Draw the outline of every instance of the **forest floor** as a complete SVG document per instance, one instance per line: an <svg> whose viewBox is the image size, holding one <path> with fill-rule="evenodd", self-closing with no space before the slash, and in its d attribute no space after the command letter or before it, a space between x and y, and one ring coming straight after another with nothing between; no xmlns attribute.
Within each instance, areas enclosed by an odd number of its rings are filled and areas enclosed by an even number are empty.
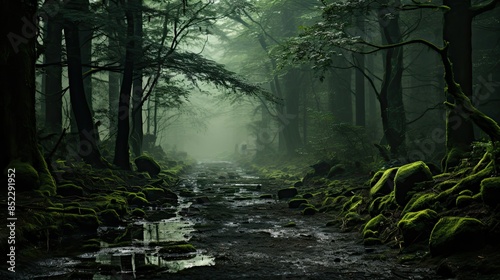
<svg viewBox="0 0 500 280"><path fill-rule="evenodd" d="M160 180L168 185L168 189L177 194L175 203L167 196L160 202L136 207L129 192L146 193L146 198L153 202L146 190L159 180L112 172L111 176L122 183L119 191L101 186L113 183L94 176L68 176L67 180L88 186L100 182L101 190L87 187L86 192L93 194L91 199L72 196L68 198L60 197L54 201L54 208L69 209L68 205L78 205L80 210L95 204L95 200L105 199L108 207L119 209L120 199L117 192L128 196L130 210L115 223L104 215L107 211L99 212L99 219L108 220L98 226L97 233L63 238L50 236L51 244L58 238L59 245L52 245L50 251L20 264L17 279L398 279L497 279L500 275L500 245L488 245L479 250L443 257L431 257L426 243L417 243L405 249L398 240L402 237L397 233L389 233L384 244L363 244L362 229L368 218L362 216L350 220L342 215L343 210L321 207L329 197L348 193L353 196L367 197L369 176L352 172L337 176L335 180L320 179L298 187L297 197L307 198L307 203L290 209L290 198L278 199L278 192L301 180L299 171L287 168L239 166L231 162L217 161L193 164L182 176L182 181L176 181L171 171L166 173L168 178ZM356 212L365 213L368 207L365 203L356 203ZM28 251L44 251L44 241L35 248L27 248ZM144 209L144 218L129 213L141 213L139 209ZM340 208L353 205L339 202ZM483 210L476 208L468 208L470 212Z"/></svg>

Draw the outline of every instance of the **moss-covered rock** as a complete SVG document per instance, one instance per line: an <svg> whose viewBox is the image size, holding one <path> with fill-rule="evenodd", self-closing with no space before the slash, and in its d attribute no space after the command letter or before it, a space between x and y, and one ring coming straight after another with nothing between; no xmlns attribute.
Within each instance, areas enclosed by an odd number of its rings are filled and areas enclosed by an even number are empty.
<svg viewBox="0 0 500 280"><path fill-rule="evenodd" d="M134 196L136 197L133 197L130 203L132 205L138 206L140 207L149 206L150 204L148 200L144 198L139 196Z"/></svg>
<svg viewBox="0 0 500 280"><path fill-rule="evenodd" d="M381 245L383 243L381 239L377 238L369 237L370 238L365 238L363 241L363 245L366 246L370 246Z"/></svg>
<svg viewBox="0 0 500 280"><path fill-rule="evenodd" d="M57 187L57 194L63 196L83 196L84 194L83 188L74 184L64 184Z"/></svg>
<svg viewBox="0 0 500 280"><path fill-rule="evenodd" d="M363 232L363 239L372 238L374 238L378 237L379 233L378 231L368 230L367 230Z"/></svg>
<svg viewBox="0 0 500 280"><path fill-rule="evenodd" d="M482 222L474 218L454 217L443 217L435 225L430 235L429 244L430 251L433 256L446 255L457 252L473 250L481 248L484 244L485 236L485 227Z"/></svg>
<svg viewBox="0 0 500 280"><path fill-rule="evenodd" d="M145 211L139 208L136 208L132 210L131 215L135 217L139 217L141 218L145 216L146 215Z"/></svg>
<svg viewBox="0 0 500 280"><path fill-rule="evenodd" d="M421 161L417 161L403 166L399 168L394 179L394 184L395 200L399 205L404 207L411 197L407 194L413 190L416 184L421 182L433 180L432 175L429 169L425 163Z"/></svg>
<svg viewBox="0 0 500 280"><path fill-rule="evenodd" d="M459 192L459 195L463 195L472 196L474 195L472 191L470 190L466 190L468 189L464 190L463 190Z"/></svg>
<svg viewBox="0 0 500 280"><path fill-rule="evenodd" d="M310 216L315 214L319 211L313 206L310 206L303 209L302 214L306 216Z"/></svg>
<svg viewBox="0 0 500 280"><path fill-rule="evenodd" d="M398 224L398 228L401 229L405 243L408 245L415 242L428 239L431 232L434 226L438 219L438 214L434 211L429 209L425 209L417 212L410 212L405 214Z"/></svg>
<svg viewBox="0 0 500 280"><path fill-rule="evenodd" d="M135 159L135 163L139 172L148 172L150 176L155 176L159 174L161 170L161 168L159 164L151 157L150 156L142 155Z"/></svg>
<svg viewBox="0 0 500 280"><path fill-rule="evenodd" d="M376 172L375 173L372 177L369 182L370 188L372 188L380 179L384 173L385 172L381 170Z"/></svg>
<svg viewBox="0 0 500 280"><path fill-rule="evenodd" d="M364 220L358 213L354 212L349 212L344 215L344 221L346 226L350 227L354 226L363 222Z"/></svg>
<svg viewBox="0 0 500 280"><path fill-rule="evenodd" d="M8 177L15 180L15 186L16 192L30 191L38 188L40 183L40 179L39 174L31 164L17 160L14 160L9 163L7 167L3 172L7 179L7 175L15 177ZM15 175L9 175L13 173Z"/></svg>
<svg viewBox="0 0 500 280"><path fill-rule="evenodd" d="M369 211L370 216L372 216L372 217L384 212L384 211L388 211L397 209L400 206L395 202L394 193L390 193L390 194L380 197L378 197L370 203L368 211Z"/></svg>
<svg viewBox="0 0 500 280"><path fill-rule="evenodd" d="M370 190L370 195L373 199L374 198L386 195L390 193L394 190L394 179L397 172L399 168L398 167L394 167L384 171L380 178L374 185Z"/></svg>
<svg viewBox="0 0 500 280"><path fill-rule="evenodd" d="M83 215L66 213L53 213L63 225L67 224L72 226L70 228L66 228L74 232L95 232L99 225L99 221L96 215L87 214Z"/></svg>
<svg viewBox="0 0 500 280"><path fill-rule="evenodd" d="M346 170L346 168L344 164L337 164L333 166L332 166L329 171L327 175L327 178L332 178L345 172Z"/></svg>
<svg viewBox="0 0 500 280"><path fill-rule="evenodd" d="M362 197L358 195L353 195L347 202L346 201L342 207L342 211L345 212L357 212L358 209L363 202L363 198Z"/></svg>
<svg viewBox="0 0 500 280"><path fill-rule="evenodd" d="M416 193L405 206L402 213L415 212L426 209L431 208L435 204L437 195L436 194L431 192L432 193Z"/></svg>
<svg viewBox="0 0 500 280"><path fill-rule="evenodd" d="M380 214L374 217L366 223L363 229L363 236L367 230L375 231L379 231L385 226L387 222L387 218L384 215Z"/></svg>
<svg viewBox="0 0 500 280"><path fill-rule="evenodd" d="M495 207L500 204L500 177L493 177L491 178L487 178L482 180L480 186L481 184L481 189L480 191L482 199L484 203L490 206Z"/></svg>
<svg viewBox="0 0 500 280"><path fill-rule="evenodd" d="M466 195L459 195L456 199L456 205L458 208L462 208L467 206L471 204L474 200L473 200L472 196Z"/></svg>
<svg viewBox="0 0 500 280"><path fill-rule="evenodd" d="M308 200L300 198L296 198L298 199L291 199L288 203L289 208L300 208L298 207L302 204L307 204L309 203Z"/></svg>
<svg viewBox="0 0 500 280"><path fill-rule="evenodd" d="M103 211L102 211L99 213L100 219L105 225L114 226L116 226L120 224L121 222L120 216L118 214L114 209L107 209Z"/></svg>
<svg viewBox="0 0 500 280"><path fill-rule="evenodd" d="M170 190L169 189L165 189L148 186L141 191L145 194L145 198L149 201L161 201L166 199L169 200L173 200L177 201L178 198L177 195Z"/></svg>
<svg viewBox="0 0 500 280"><path fill-rule="evenodd" d="M319 211L322 212L338 211L339 210L343 207L343 204L349 199L345 196L338 196L336 197L329 197L325 198Z"/></svg>
<svg viewBox="0 0 500 280"><path fill-rule="evenodd" d="M282 199L295 197L298 193L298 190L294 187L290 187L292 188L288 188L280 189L278 192L278 199Z"/></svg>

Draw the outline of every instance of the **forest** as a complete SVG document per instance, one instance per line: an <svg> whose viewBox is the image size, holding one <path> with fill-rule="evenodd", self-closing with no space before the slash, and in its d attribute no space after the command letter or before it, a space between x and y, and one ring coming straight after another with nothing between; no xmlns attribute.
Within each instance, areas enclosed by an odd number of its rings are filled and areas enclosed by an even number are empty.
<svg viewBox="0 0 500 280"><path fill-rule="evenodd" d="M1 215L0 248L4 257L0 279L500 279L500 261L500 6L498 0L44 0L1 0L0 51L1 155L4 190L0 193Z"/></svg>

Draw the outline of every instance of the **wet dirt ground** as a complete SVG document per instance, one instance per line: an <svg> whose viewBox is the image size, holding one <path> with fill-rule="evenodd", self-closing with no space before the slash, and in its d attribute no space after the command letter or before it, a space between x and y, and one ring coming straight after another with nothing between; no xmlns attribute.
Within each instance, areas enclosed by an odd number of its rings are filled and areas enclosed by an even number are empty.
<svg viewBox="0 0 500 280"><path fill-rule="evenodd" d="M250 176L243 170L229 162L206 162L197 165L186 180L186 186L191 187L197 196L207 196L202 199L193 199L193 204L183 211L186 218L192 220L195 224L190 243L215 258L213 265L189 268L173 274L159 276L155 279L385 279L437 279L431 270L397 264L394 259L381 257L389 250L385 246L365 248L361 243L361 237L355 232L342 233L338 227L325 227L326 223L331 217L320 213L313 216L303 216L299 210L289 209L286 200L278 201L275 196L279 189L286 187L275 181L265 180ZM262 194L273 194L273 198L261 199ZM289 222L295 222L295 227L285 227Z"/></svg>
<svg viewBox="0 0 500 280"><path fill-rule="evenodd" d="M135 221L134 226L139 229L139 238L127 246L110 248L102 247L100 251L76 256L48 258L33 265L32 270L19 279L247 279L439 279L431 269L398 264L395 258L386 256L397 253L384 246L364 247L358 232L343 232L337 227L327 227L326 223L332 218L327 214L319 213L312 216L305 216L298 210L288 208L287 200L277 200L276 195L278 190L288 186L278 181L259 178L231 162L213 161L195 164L175 192L180 193L179 205L171 211L172 215L153 222ZM187 242L195 246L196 251L185 255L161 255L158 246L152 246L152 242ZM140 265L157 267L152 272L142 272L137 270ZM88 266L89 262L100 265ZM103 265L109 268L103 272ZM285 226L292 222L295 226Z"/></svg>

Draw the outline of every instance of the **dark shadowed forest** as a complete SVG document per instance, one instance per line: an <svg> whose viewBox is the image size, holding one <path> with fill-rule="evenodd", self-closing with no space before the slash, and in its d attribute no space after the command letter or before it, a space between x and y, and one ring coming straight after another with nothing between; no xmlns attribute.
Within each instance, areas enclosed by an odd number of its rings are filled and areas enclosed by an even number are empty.
<svg viewBox="0 0 500 280"><path fill-rule="evenodd" d="M44 0L0 0L0 44L1 164L2 178L0 247L2 255L0 279L461 279L500 279L500 5L498 0Z"/></svg>

